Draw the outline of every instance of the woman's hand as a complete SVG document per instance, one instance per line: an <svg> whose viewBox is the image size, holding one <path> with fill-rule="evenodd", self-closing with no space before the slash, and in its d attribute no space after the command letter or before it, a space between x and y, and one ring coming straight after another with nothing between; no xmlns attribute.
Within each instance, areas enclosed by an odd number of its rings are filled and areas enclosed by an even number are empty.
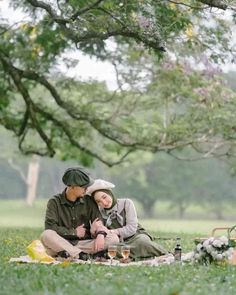
<svg viewBox="0 0 236 295"><path fill-rule="evenodd" d="M94 236L98 230L98 229L102 227L103 225L102 221L98 218L96 218L91 225L90 230L91 235Z"/></svg>
<svg viewBox="0 0 236 295"><path fill-rule="evenodd" d="M98 218L96 218L91 225L90 230L91 235L94 236L95 236L97 232L101 231L105 231L108 235L109 231L107 228L107 227L104 226L102 221Z"/></svg>

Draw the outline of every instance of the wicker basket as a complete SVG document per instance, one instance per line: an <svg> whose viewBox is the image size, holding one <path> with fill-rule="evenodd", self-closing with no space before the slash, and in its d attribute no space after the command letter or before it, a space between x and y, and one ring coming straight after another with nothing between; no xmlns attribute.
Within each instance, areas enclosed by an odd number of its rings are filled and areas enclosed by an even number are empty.
<svg viewBox="0 0 236 295"><path fill-rule="evenodd" d="M232 227L217 227L212 230L211 236L216 236L216 233L220 231L222 231L226 232L227 236L229 240L232 244L233 247L236 248L236 229L236 225ZM231 259L229 260L229 264L234 265L236 265L236 249L235 249L233 253L233 255ZM210 237L198 237L194 239L195 244L197 244L204 241Z"/></svg>

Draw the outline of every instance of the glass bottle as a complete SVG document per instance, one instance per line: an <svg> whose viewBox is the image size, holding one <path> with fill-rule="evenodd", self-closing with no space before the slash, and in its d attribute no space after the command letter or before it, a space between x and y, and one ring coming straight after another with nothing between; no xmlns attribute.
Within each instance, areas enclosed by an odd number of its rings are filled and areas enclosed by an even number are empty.
<svg viewBox="0 0 236 295"><path fill-rule="evenodd" d="M177 237L179 238L176 238L176 245L174 249L174 253L175 261L181 261L182 248L181 247L181 238Z"/></svg>

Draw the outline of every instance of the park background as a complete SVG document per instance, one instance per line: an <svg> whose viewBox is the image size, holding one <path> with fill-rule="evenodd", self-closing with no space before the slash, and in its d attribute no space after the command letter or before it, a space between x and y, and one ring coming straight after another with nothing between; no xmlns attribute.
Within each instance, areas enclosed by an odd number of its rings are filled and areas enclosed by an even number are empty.
<svg viewBox="0 0 236 295"><path fill-rule="evenodd" d="M234 225L236 221L235 213L236 195L236 180L234 170L234 162L223 159L180 160L164 153L157 154L137 152L132 161L110 168L96 160L92 167L87 167L87 170L93 178L101 178L112 182L116 185L114 192L117 197L124 197L131 198L135 203L140 221L147 229L157 231L195 232L199 234L209 234L214 227ZM43 228L46 205L49 198L63 190L64 186L61 179L64 172L68 167L84 166L76 161L62 161L46 157L32 156L25 156L19 153L16 140L10 136L9 132L1 128L0 135L2 142L0 164L0 181L1 189L0 196L1 204L0 225L9 227L14 226L39 227ZM186 158L192 152L186 149L179 154ZM236 88L236 84L231 86Z"/></svg>

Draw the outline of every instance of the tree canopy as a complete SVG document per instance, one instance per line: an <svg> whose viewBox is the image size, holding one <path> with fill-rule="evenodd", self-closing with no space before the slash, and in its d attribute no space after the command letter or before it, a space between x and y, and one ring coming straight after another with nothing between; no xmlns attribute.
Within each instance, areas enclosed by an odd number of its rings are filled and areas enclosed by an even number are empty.
<svg viewBox="0 0 236 295"><path fill-rule="evenodd" d="M50 1L27 0L21 1L10 0L10 5L16 9L21 9L25 16L21 21L13 24L1 15L0 30L0 123L17 137L19 149L26 154L35 153L41 155L58 156L63 159L74 158L89 166L95 158L110 166L121 162L136 150L144 150L153 152L164 151L171 152L189 145L206 156L234 154L235 136L235 93L229 90L212 61L220 63L232 61L236 56L231 36L235 23L235 11L234 1L208 0L188 0L183 2L163 0L126 0L120 1L106 0L90 1L86 0ZM69 69L75 66L75 60L69 56L76 50L103 61L108 60L116 69L117 90L110 91L103 82L93 81L84 82L66 77L57 65L63 62ZM220 11L229 11L226 18ZM203 65L201 69L196 68L198 64ZM114 45L109 47L108 39Z"/></svg>

